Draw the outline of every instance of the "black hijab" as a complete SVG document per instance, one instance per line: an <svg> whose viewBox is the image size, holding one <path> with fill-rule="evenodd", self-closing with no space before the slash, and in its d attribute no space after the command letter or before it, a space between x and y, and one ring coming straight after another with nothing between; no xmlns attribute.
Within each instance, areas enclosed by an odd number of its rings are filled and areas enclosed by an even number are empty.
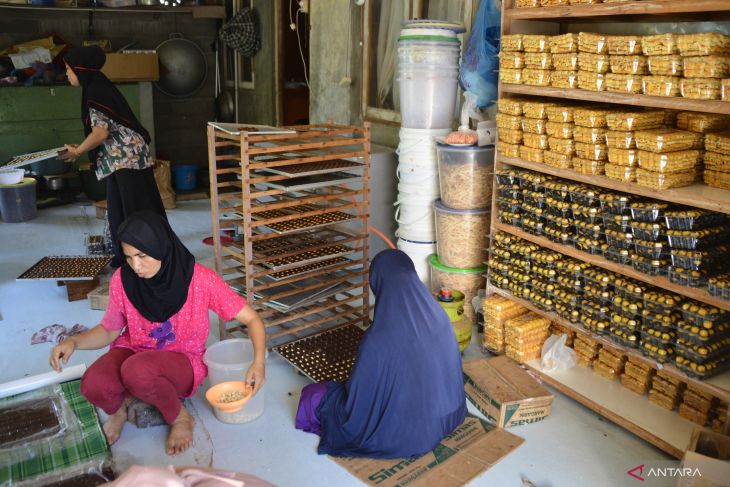
<svg viewBox="0 0 730 487"><path fill-rule="evenodd" d="M127 262L121 268L122 283L127 296L137 310L147 319L153 322L164 322L180 310L187 300L189 285L192 279L195 261L194 257L182 243L163 217L149 209L131 214L120 226L118 232L119 245L124 242L135 247L146 254L161 261L161 267L156 275L149 279L139 278Z"/></svg>
<svg viewBox="0 0 730 487"><path fill-rule="evenodd" d="M151 140L148 132L137 119L123 95L109 79L100 71L106 60L105 52L98 46L71 48L64 57L64 60L78 78L82 89L82 119L84 126L85 135L91 133L91 122L88 109L92 108L103 113L117 123L137 132L148 144ZM94 164L97 157L97 149L90 151Z"/></svg>

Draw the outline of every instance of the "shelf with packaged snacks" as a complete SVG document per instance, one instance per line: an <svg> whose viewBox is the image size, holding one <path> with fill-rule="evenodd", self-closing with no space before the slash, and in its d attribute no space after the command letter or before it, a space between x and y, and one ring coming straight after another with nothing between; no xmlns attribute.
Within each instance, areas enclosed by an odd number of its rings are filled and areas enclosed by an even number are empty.
<svg viewBox="0 0 730 487"><path fill-rule="evenodd" d="M730 102L717 100L706 100L678 97L664 97L604 91L596 91L515 84L501 83L501 92L516 95L527 95L563 99L598 102L615 104L698 112L723 114L730 115Z"/></svg>
<svg viewBox="0 0 730 487"><path fill-rule="evenodd" d="M721 15L726 15L730 7L727 0L698 0L690 2L679 0L648 0L644 1L632 1L613 3L606 3L539 7L529 8L504 8L505 18L512 20L537 20L541 21L550 20L582 22L584 19L597 18L601 19L607 17L623 17L621 21L644 21L648 17L654 17L662 15L670 15L683 18L692 18L702 16L706 19L709 13Z"/></svg>
<svg viewBox="0 0 730 487"><path fill-rule="evenodd" d="M161 6L140 6L107 8L103 7L81 6L41 6L25 4L12 4L0 2L0 9L9 9L39 11L74 12L113 13L145 13L158 14L162 13L177 14L191 14L194 19L226 19L226 14L225 7L220 5L209 5L172 7L168 8Z"/></svg>
<svg viewBox="0 0 730 487"><path fill-rule="evenodd" d="M730 301L714 296L704 289L682 286L671 282L668 278L660 276L652 276L638 271L629 266L617 263L598 255L594 255L577 249L573 247L556 243L544 237L531 234L519 228L497 221L492 224L492 229L504 231L513 235L519 237L560 253L622 275L636 279L673 292L711 305L724 310L730 311Z"/></svg>
<svg viewBox="0 0 730 487"><path fill-rule="evenodd" d="M602 336L584 328L582 325L573 323L568 320L562 318L555 313L541 309L529 301L516 296L509 291L499 288L488 282L487 287L487 295L497 294L513 301L535 313L543 316L552 322L581 334L588 335L602 346L618 351L624 355L634 358L649 365L654 368L662 370L685 383L694 385L701 389L726 402L730 400L730 371L722 372L705 380L696 379L689 376L674 366L666 363L662 364L653 359L642 354L639 349L634 349L623 346L611 340L606 336Z"/></svg>
<svg viewBox="0 0 730 487"><path fill-rule="evenodd" d="M593 185L613 190L661 200L668 202L725 213L730 213L730 190L711 187L701 183L696 183L690 186L662 190L658 192L657 190L632 183L623 182L600 175L584 175L570 169L560 169L543 164L526 161L522 159L497 155L498 166L504 164L531 170L546 174Z"/></svg>

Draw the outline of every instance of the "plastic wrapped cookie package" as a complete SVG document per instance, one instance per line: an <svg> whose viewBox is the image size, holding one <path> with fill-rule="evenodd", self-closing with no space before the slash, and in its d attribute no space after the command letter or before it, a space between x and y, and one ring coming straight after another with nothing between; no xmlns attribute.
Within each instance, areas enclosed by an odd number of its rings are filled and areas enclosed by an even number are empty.
<svg viewBox="0 0 730 487"><path fill-rule="evenodd" d="M680 54L685 57L696 56L706 56L718 54L726 54L730 53L730 36L715 32L705 32L707 33L687 34L677 34L677 46Z"/></svg>
<svg viewBox="0 0 730 487"><path fill-rule="evenodd" d="M604 74L593 72L580 70L578 73L578 88L590 91L606 91L607 87Z"/></svg>
<svg viewBox="0 0 730 487"><path fill-rule="evenodd" d="M540 6L540 2L537 0L515 0L514 4L515 8L535 8Z"/></svg>
<svg viewBox="0 0 730 487"><path fill-rule="evenodd" d="M677 38L676 34L670 33L656 35L642 36L641 39L642 51L644 55L651 56L655 56L670 55L678 53Z"/></svg>
<svg viewBox="0 0 730 487"><path fill-rule="evenodd" d="M612 164L625 167L634 168L638 166L638 151L634 149L618 149L608 147L608 161Z"/></svg>
<svg viewBox="0 0 730 487"><path fill-rule="evenodd" d="M499 78L501 82L509 84L523 84L523 79L522 75L523 71L522 69L499 69Z"/></svg>
<svg viewBox="0 0 730 487"><path fill-rule="evenodd" d="M648 70L652 75L671 76L681 76L683 73L683 59L680 55L672 54L673 55L651 56L647 57L647 66Z"/></svg>
<svg viewBox="0 0 730 487"><path fill-rule="evenodd" d="M537 118L524 117L522 120L522 129L524 133L541 134L546 134L546 120Z"/></svg>
<svg viewBox="0 0 730 487"><path fill-rule="evenodd" d="M632 182L636 181L636 168L608 163L605 166L605 173L606 177L623 182Z"/></svg>
<svg viewBox="0 0 730 487"><path fill-rule="evenodd" d="M646 170L661 173L683 173L695 170L700 164L703 156L699 150L689 150L660 153L638 150L639 167Z"/></svg>
<svg viewBox="0 0 730 487"><path fill-rule="evenodd" d="M526 52L524 55L524 61L525 67L530 68L544 70L549 70L553 68L553 59L551 54L547 52Z"/></svg>
<svg viewBox="0 0 730 487"><path fill-rule="evenodd" d="M603 128L608 127L607 122L607 115L616 111L611 109L591 108L587 107L585 108L576 108L574 112L574 123L578 126L593 128Z"/></svg>
<svg viewBox="0 0 730 487"><path fill-rule="evenodd" d="M642 90L643 94L651 96L674 97L681 96L681 78L676 76L642 76Z"/></svg>
<svg viewBox="0 0 730 487"><path fill-rule="evenodd" d="M730 75L730 57L722 56L699 56L697 57L687 57L683 58L683 70L685 78L725 78Z"/></svg>
<svg viewBox="0 0 730 487"><path fill-rule="evenodd" d="M616 92L639 94L643 93L643 89L642 76L630 74L624 74L608 73L605 78L607 91Z"/></svg>
<svg viewBox="0 0 730 487"><path fill-rule="evenodd" d="M636 144L639 150L659 153L666 152L683 151L693 149L699 149L703 148L703 135L694 132L672 129L659 129L641 130L635 132Z"/></svg>
<svg viewBox="0 0 730 487"><path fill-rule="evenodd" d="M536 86L549 86L550 84L551 70L546 70L526 68L522 70L522 83L527 85Z"/></svg>
<svg viewBox="0 0 730 487"><path fill-rule="evenodd" d="M543 149L538 149L532 148L522 145L524 146L520 146L520 158L525 160L529 162L540 163L544 163Z"/></svg>
<svg viewBox="0 0 730 487"><path fill-rule="evenodd" d="M705 135L705 149L708 151L716 152L721 154L730 155L730 130L725 132L713 133Z"/></svg>
<svg viewBox="0 0 730 487"><path fill-rule="evenodd" d="M604 144L586 144L578 142L575 145L576 155L580 158L585 159L605 161L608 155L607 146Z"/></svg>
<svg viewBox="0 0 730 487"><path fill-rule="evenodd" d="M522 69L526 67L525 60L525 54L521 52L515 52L505 51L499 53L499 69Z"/></svg>
<svg viewBox="0 0 730 487"><path fill-rule="evenodd" d="M551 87L566 89L578 89L578 71L552 71L550 83Z"/></svg>
<svg viewBox="0 0 730 487"><path fill-rule="evenodd" d="M717 114L693 112L678 112L676 120L676 125L678 129L701 133L716 132L730 129L730 116Z"/></svg>
<svg viewBox="0 0 730 487"><path fill-rule="evenodd" d="M523 49L525 52L540 53L544 53L549 52L550 46L550 36L544 35L526 34L522 34Z"/></svg>
<svg viewBox="0 0 730 487"><path fill-rule="evenodd" d="M610 58L610 68L612 73L619 74L643 75L649 73L647 63L647 57L638 55L630 56L616 56L612 55Z"/></svg>
<svg viewBox="0 0 730 487"><path fill-rule="evenodd" d="M580 52L578 55L578 66L580 71L590 72L604 74L609 72L610 68L610 56L603 54L596 54L585 52Z"/></svg>
<svg viewBox="0 0 730 487"><path fill-rule="evenodd" d="M708 169L718 171L730 172L730 155L723 154L715 152L708 152L710 151L704 153L704 165L705 169Z"/></svg>
<svg viewBox="0 0 730 487"><path fill-rule="evenodd" d="M525 117L535 119L539 119L543 120L548 118L547 113L548 108L558 106L559 103L540 100L528 100L523 105L523 110Z"/></svg>
<svg viewBox="0 0 730 487"><path fill-rule="evenodd" d="M557 153L562 154L568 157L572 156L575 152L575 144L573 139L569 139L553 137L549 137L549 144L550 150Z"/></svg>
<svg viewBox="0 0 730 487"><path fill-rule="evenodd" d="M507 51L512 52L520 52L524 50L523 39L523 34L508 34L502 36L500 40L500 47L503 52Z"/></svg>
<svg viewBox="0 0 730 487"><path fill-rule="evenodd" d="M572 160L572 162L574 171L580 174L587 175L600 175L604 174L605 170L605 161L597 161L575 157Z"/></svg>
<svg viewBox="0 0 730 487"><path fill-rule="evenodd" d="M730 101L730 79L725 79L721 80L721 100L726 101Z"/></svg>
<svg viewBox="0 0 730 487"><path fill-rule="evenodd" d="M549 138L547 134L535 134L527 132L523 132L523 145L524 145L530 148L544 150L549 148L549 144L548 142Z"/></svg>
<svg viewBox="0 0 730 487"><path fill-rule="evenodd" d="M520 144L523 139L523 135L522 130L504 129L499 129L497 132L499 140L511 144Z"/></svg>
<svg viewBox="0 0 730 487"><path fill-rule="evenodd" d="M688 98L706 100L718 100L721 96L721 87L720 80L716 78L683 78L681 81L681 96Z"/></svg>
<svg viewBox="0 0 730 487"><path fill-rule="evenodd" d="M615 131L609 130L605 132L605 137L606 143L609 148L620 149L632 149L636 148L636 140L633 131Z"/></svg>
<svg viewBox="0 0 730 487"><path fill-rule="evenodd" d="M500 98L498 101L498 112L503 113L508 115L519 116L523 115L523 105L526 100L521 98Z"/></svg>
<svg viewBox="0 0 730 487"><path fill-rule="evenodd" d="M562 169L568 169L572 168L572 156L552 151L546 151L543 153L544 163L549 166Z"/></svg>
<svg viewBox="0 0 730 487"><path fill-rule="evenodd" d="M688 186L694 183L697 178L697 170L685 172L667 173L661 173L639 168L637 171L637 183L641 186L659 190L666 189Z"/></svg>
<svg viewBox="0 0 730 487"><path fill-rule="evenodd" d="M502 113L497 113L495 119L497 128L501 129L522 130L522 118L524 117L519 116L509 115Z"/></svg>
<svg viewBox="0 0 730 487"><path fill-rule="evenodd" d="M598 54L606 54L608 50L606 35L594 33L580 32L578 36L579 51L584 52Z"/></svg>
<svg viewBox="0 0 730 487"><path fill-rule="evenodd" d="M506 157L519 158L519 144L510 144L502 141L498 141L496 146L498 153Z"/></svg>
<svg viewBox="0 0 730 487"><path fill-rule="evenodd" d="M561 35L551 36L549 41L551 53L555 54L578 53L578 34L571 33Z"/></svg>
<svg viewBox="0 0 730 487"><path fill-rule="evenodd" d="M724 189L730 189L730 172L726 172L708 169L705 169L703 176L703 180L706 185L717 188Z"/></svg>
<svg viewBox="0 0 730 487"><path fill-rule="evenodd" d="M606 115L606 121L609 128L614 131L631 131L658 128L662 126L664 121L664 110L646 110L644 111L618 112L611 112Z"/></svg>
<svg viewBox="0 0 730 487"><path fill-rule="evenodd" d="M606 128L593 128L576 125L573 131L573 139L577 142L588 144L597 144L606 142Z"/></svg>
<svg viewBox="0 0 730 487"><path fill-rule="evenodd" d="M558 71L575 71L579 69L579 64L580 54L572 52L570 53L552 54L552 58L554 69Z"/></svg>
<svg viewBox="0 0 730 487"><path fill-rule="evenodd" d="M642 47L641 36L618 36L612 35L607 37L607 49L609 54L614 55L638 55L642 53Z"/></svg>
<svg viewBox="0 0 730 487"><path fill-rule="evenodd" d="M546 132L549 136L564 139L572 139L574 135L575 124L571 123L566 123L552 122L548 121L546 124Z"/></svg>

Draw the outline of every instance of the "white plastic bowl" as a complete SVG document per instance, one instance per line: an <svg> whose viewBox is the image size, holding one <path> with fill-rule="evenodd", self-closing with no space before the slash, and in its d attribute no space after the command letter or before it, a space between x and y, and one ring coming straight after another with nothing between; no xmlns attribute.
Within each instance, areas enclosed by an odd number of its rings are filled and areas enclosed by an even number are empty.
<svg viewBox="0 0 730 487"><path fill-rule="evenodd" d="M0 169L0 185L11 185L20 183L23 179L24 175L24 169Z"/></svg>

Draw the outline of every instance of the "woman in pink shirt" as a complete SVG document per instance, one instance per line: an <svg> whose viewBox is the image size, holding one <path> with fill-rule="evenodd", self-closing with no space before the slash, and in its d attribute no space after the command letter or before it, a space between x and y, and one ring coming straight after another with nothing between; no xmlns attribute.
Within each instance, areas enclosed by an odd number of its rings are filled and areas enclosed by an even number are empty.
<svg viewBox="0 0 730 487"><path fill-rule="evenodd" d="M265 382L265 328L259 315L213 271L196 263L193 256L174 233L165 219L153 211L146 210L132 215L119 227L119 241L127 263L115 272L110 282L108 307L100 324L84 333L68 338L51 350L50 366L59 372L76 349L91 350L110 346L110 350L91 365L82 378L81 392L87 399L111 415L103 427L109 445L117 441L127 417L127 407L131 398L136 398L159 409L166 422L171 425L166 446L167 454L176 454L186 450L192 443L193 419L180 400L193 395L208 373L202 359L210 326L208 311L212 310L226 321L235 319L247 326L254 348L255 360L245 375L245 382L252 384L254 395Z"/></svg>

